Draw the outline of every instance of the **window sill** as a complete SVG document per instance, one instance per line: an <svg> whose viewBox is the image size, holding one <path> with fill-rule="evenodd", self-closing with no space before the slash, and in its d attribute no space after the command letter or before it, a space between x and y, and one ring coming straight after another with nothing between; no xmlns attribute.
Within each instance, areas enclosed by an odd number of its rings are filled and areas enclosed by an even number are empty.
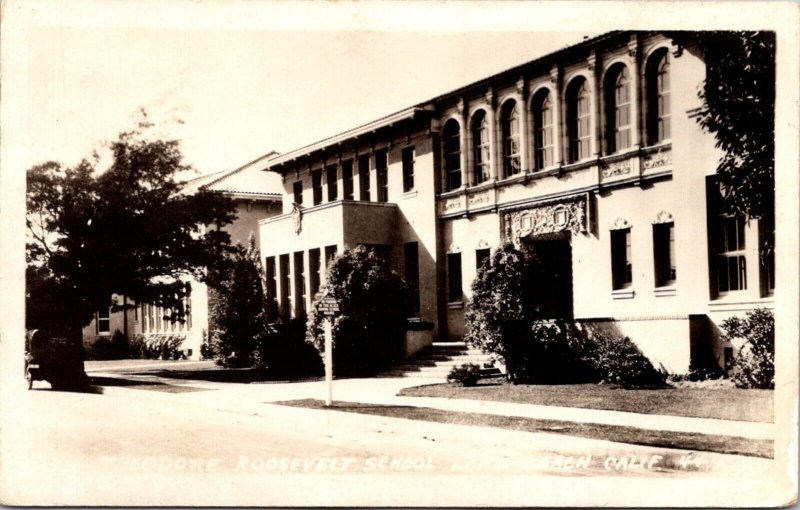
<svg viewBox="0 0 800 510"><path fill-rule="evenodd" d="M448 305L448 309L463 309L464 307L464 302L462 301L458 301L454 302L449 302Z"/></svg>
<svg viewBox="0 0 800 510"><path fill-rule="evenodd" d="M418 196L418 191L414 189L415 190L410 190L403 193L403 199L409 199Z"/></svg>
<svg viewBox="0 0 800 510"><path fill-rule="evenodd" d="M657 297L668 297L675 296L678 290L673 286L664 286L662 287L658 287L654 289L654 295Z"/></svg>
<svg viewBox="0 0 800 510"><path fill-rule="evenodd" d="M525 181L529 174L521 172L517 174L506 177L496 182L498 185L502 185L514 183L518 181Z"/></svg>
<svg viewBox="0 0 800 510"><path fill-rule="evenodd" d="M635 291L631 288L623 288L621 289L612 290L611 297L612 295L612 299L618 300L619 299L632 299L635 295Z"/></svg>

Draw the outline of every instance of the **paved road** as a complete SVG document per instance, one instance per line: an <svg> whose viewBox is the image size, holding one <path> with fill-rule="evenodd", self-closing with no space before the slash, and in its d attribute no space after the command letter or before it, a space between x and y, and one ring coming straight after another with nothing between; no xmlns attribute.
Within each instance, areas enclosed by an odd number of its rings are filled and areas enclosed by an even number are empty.
<svg viewBox="0 0 800 510"><path fill-rule="evenodd" d="M665 505L679 496L694 505L717 503L722 493L742 504L766 501L759 479L769 474L770 461L752 458L680 452L560 436L431 423L329 411L312 411L265 403L283 395L318 389L319 384L279 385L187 383L193 391L166 392L155 389L107 388L104 394L54 392L43 388L29 392L13 388L14 414L3 413L2 492L4 503L80 505L118 504L169 505L449 505L554 505L568 497L571 504L613 504Z"/></svg>

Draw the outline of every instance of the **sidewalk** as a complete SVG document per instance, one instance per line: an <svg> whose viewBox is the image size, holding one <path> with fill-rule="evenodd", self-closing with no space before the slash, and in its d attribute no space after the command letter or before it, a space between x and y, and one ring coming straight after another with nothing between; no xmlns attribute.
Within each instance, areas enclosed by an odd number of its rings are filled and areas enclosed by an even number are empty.
<svg viewBox="0 0 800 510"><path fill-rule="evenodd" d="M402 388L442 382L438 379L399 378L339 379L334 381L333 397L335 401L394 406L425 407L454 412L473 413L618 426L636 427L641 429L728 436L755 439L774 439L775 428L773 423L764 423L635 413L615 411L461 399L397 396ZM249 410L255 414L265 404L289 400L312 399L324 400L326 393L325 381L289 383L239 384L182 380L173 384L218 391L182 394L180 398L214 405L221 409L234 407L241 411ZM97 376L121 377L119 373L93 372Z"/></svg>

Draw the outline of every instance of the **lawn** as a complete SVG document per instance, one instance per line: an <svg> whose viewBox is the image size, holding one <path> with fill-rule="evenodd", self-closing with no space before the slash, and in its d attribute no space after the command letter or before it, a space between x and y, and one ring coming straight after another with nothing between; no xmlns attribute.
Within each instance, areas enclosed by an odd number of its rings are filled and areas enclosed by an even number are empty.
<svg viewBox="0 0 800 510"><path fill-rule="evenodd" d="M638 429L633 427L573 422L461 412L414 406L383 405L347 402L335 402L333 407L326 408L323 401L314 399L306 399L271 403L279 405L364 414L451 424L492 427L518 431L552 433L648 446L743 455L767 458L773 458L774 444L772 440L762 440L692 433Z"/></svg>
<svg viewBox="0 0 800 510"><path fill-rule="evenodd" d="M773 419L773 392L769 390L748 390L732 388L714 388L684 387L657 389L627 390L605 385L591 384L569 385L517 385L506 383L483 381L476 387L464 387L447 384L428 385L403 389L399 395L412 396L467 399L621 411L641 413L772 423Z"/></svg>

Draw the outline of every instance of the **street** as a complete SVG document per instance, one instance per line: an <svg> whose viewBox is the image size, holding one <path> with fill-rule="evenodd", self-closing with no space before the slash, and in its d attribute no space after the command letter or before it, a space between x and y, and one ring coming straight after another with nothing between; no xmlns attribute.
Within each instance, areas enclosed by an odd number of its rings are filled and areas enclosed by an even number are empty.
<svg viewBox="0 0 800 510"><path fill-rule="evenodd" d="M629 445L564 436L415 421L331 411L302 409L267 403L300 395L323 395L321 383L233 384L197 382L178 385L166 392L167 385L146 388L104 387L96 393L55 392L40 382L33 391L15 390L16 413L5 424L3 454L4 502L15 504L105 505L337 505L552 505L564 500L574 504L666 504L678 497L688 497L693 505L714 501L721 490L742 502L766 500L758 482L768 473L771 461L749 457L686 452ZM352 397L365 380L337 380L340 398ZM374 381L373 386L399 383L389 379ZM608 490L622 481L625 490Z"/></svg>

